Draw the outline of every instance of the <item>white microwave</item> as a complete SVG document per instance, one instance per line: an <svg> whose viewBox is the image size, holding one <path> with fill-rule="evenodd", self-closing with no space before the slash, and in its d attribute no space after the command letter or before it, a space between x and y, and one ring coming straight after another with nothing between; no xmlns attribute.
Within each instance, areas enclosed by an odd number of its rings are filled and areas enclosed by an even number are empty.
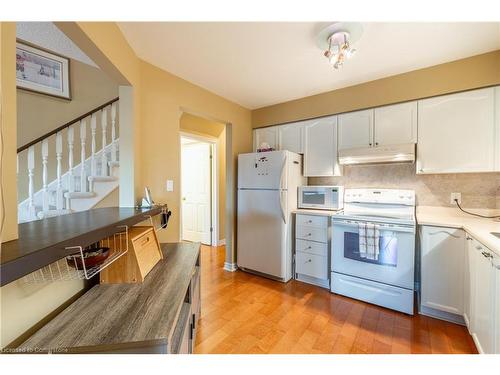
<svg viewBox="0 0 500 375"><path fill-rule="evenodd" d="M336 210L344 209L343 208L344 188L341 186L299 186L298 207L301 208L313 209Z"/></svg>

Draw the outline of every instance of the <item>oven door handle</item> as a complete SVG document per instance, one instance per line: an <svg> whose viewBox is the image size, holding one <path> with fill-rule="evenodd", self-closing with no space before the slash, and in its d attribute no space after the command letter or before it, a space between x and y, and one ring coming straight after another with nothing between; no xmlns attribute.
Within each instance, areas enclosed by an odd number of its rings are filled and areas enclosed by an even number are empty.
<svg viewBox="0 0 500 375"><path fill-rule="evenodd" d="M341 221L333 220L333 229L334 231L336 226L341 226L358 227L360 223L370 223L375 225L381 230L385 230L389 231L400 232L415 233L415 226L403 226L391 224L387 224L368 222L361 221L345 220L339 220Z"/></svg>

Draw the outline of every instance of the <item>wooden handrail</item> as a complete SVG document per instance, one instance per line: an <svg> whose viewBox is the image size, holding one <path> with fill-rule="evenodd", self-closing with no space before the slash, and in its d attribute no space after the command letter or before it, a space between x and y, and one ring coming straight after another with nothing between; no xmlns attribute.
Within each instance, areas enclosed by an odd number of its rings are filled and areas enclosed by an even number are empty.
<svg viewBox="0 0 500 375"><path fill-rule="evenodd" d="M117 97L105 103L74 119L55 129L36 139L22 146L17 149L17 154L23 151L49 137L81 120L106 107L119 100L119 97Z"/></svg>

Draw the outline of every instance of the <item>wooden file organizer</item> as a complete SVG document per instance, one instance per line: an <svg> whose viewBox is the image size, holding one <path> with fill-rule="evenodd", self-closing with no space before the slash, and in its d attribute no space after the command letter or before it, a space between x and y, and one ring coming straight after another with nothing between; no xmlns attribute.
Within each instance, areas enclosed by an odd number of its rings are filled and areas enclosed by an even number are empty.
<svg viewBox="0 0 500 375"><path fill-rule="evenodd" d="M128 252L100 272L100 283L141 283L154 266L164 257L160 247L154 228L149 226L135 226L128 229ZM113 252L113 243L110 244L111 250ZM120 244L115 245L120 247Z"/></svg>

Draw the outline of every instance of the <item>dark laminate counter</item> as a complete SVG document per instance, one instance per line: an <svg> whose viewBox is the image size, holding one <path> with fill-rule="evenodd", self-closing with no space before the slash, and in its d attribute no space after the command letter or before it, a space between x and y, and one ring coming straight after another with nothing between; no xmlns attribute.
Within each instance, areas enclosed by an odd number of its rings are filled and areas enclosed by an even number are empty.
<svg viewBox="0 0 500 375"><path fill-rule="evenodd" d="M19 224L19 239L7 242L1 244L0 261L0 276L1 286L28 274L74 252L75 250L66 250L65 247L74 246L87 246L119 231L118 226L123 225L131 226L147 219L147 215L153 216L161 213L162 206L142 209L136 208L113 207L95 209Z"/></svg>
<svg viewBox="0 0 500 375"><path fill-rule="evenodd" d="M201 246L197 243L161 244L165 258L159 262L147 276L142 284L108 284L96 285L26 341L18 348L19 352L42 351L64 352L67 348L70 352L127 352L136 353L144 351L149 352L152 347L162 347L166 348L173 334L176 321L196 266Z"/></svg>

